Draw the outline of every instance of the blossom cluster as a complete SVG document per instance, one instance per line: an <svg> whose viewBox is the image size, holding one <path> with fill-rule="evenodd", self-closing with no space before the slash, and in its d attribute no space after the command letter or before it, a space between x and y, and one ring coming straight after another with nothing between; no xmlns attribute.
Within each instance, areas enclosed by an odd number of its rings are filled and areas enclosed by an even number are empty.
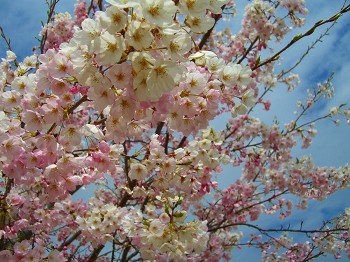
<svg viewBox="0 0 350 262"><path fill-rule="evenodd" d="M107 241L123 243L126 239L130 239L133 246L139 250L142 259L149 260L164 260L171 259L179 261L183 261L185 257L199 258L199 254L205 250L209 236L206 225L206 221L201 221L197 220L190 222L185 222L187 215L187 211L179 209L175 210L177 206L181 201L182 197L169 197L165 198L159 196L154 199L157 204L161 203L163 207L163 212L157 214L156 206L149 203L145 208L144 216L140 210L124 207L120 208L112 204L105 205L98 199L92 199L90 203L92 207L90 211L83 217L78 217L77 220L85 238L95 246L99 244L103 244Z"/></svg>
<svg viewBox="0 0 350 262"><path fill-rule="evenodd" d="M252 1L246 7L241 30L234 36L226 29L223 34L212 30L234 3L227 0L117 0L91 1L90 6L84 0L77 0L73 19L69 13L54 14L42 30L41 53L31 55L18 62L16 54L10 50L0 64L0 190L0 261L35 261L96 260L103 248L112 245L112 260L119 254L122 261L137 259L148 261L230 261L231 251L242 243L243 233L237 228L258 220L262 214L279 214L281 220L292 214L293 208L306 208L308 199L322 200L335 191L349 187L350 167L330 168L316 167L309 157L293 159L292 150L300 139L306 149L317 132L313 123L300 124L300 119L319 99L332 96L333 90L327 81L310 93L305 105L300 103L301 115L281 129L278 124L268 125L250 115L254 108L261 105L268 111L271 103L263 96L279 82L286 84L291 90L299 83L296 75L283 76L275 74L273 61L261 67L260 55L271 43L279 42L291 31L290 24L301 26L304 20L297 15L307 15L304 0ZM266 259L280 256L281 246L288 250L281 259L300 260L315 249L338 255L340 250L349 250L347 231L349 227L347 213L338 219L334 231L321 230L311 243L294 243L286 236L266 240L255 234L248 244L261 248ZM242 166L242 176L228 185L219 185L224 168ZM230 118L224 130L218 131L209 126L210 120L229 112ZM333 118L341 114L349 120L350 111L342 105L331 109L324 118ZM91 186L96 188L95 195L88 200L77 200L77 195L92 192ZM286 194L297 196L300 202L295 204ZM339 241L328 232L336 232ZM281 7L287 14L278 13ZM108 261L110 256L99 257Z"/></svg>
<svg viewBox="0 0 350 262"><path fill-rule="evenodd" d="M58 49L61 43L68 42L73 35L74 30L73 29L73 24L71 16L68 12L65 13L60 13L56 14L53 18L53 22L45 25L42 29L40 35L46 36L46 39L44 49L45 51L49 49Z"/></svg>

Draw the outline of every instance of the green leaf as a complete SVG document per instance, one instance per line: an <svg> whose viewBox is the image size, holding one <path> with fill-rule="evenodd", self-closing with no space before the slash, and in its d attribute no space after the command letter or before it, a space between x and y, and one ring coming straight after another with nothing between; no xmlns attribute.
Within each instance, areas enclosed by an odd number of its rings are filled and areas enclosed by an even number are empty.
<svg viewBox="0 0 350 262"><path fill-rule="evenodd" d="M260 64L261 58L260 60L260 56L259 56L256 61L255 63L255 67L256 67Z"/></svg>
<svg viewBox="0 0 350 262"><path fill-rule="evenodd" d="M182 165L187 166L192 164L192 161L187 161L189 162L179 163L176 165Z"/></svg>
<svg viewBox="0 0 350 262"><path fill-rule="evenodd" d="M293 39L292 42L296 42L304 36L301 34L296 35Z"/></svg>

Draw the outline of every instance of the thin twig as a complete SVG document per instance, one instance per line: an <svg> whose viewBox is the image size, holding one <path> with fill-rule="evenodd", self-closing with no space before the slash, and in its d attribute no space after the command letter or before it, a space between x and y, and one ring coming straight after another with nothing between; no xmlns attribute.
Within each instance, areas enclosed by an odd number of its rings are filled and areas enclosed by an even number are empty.
<svg viewBox="0 0 350 262"><path fill-rule="evenodd" d="M247 50L246 50L244 54L241 58L237 63L237 64L241 64L243 61L247 56L252 49L256 43L258 41L259 37L256 37L251 43Z"/></svg>
<svg viewBox="0 0 350 262"><path fill-rule="evenodd" d="M233 224L225 225L222 228L234 226L245 226L253 228L259 231L260 232L272 232L276 233L281 232L302 233L306 234L321 233L338 233L350 230L347 228L325 229L313 230L309 230L291 229L287 228L273 229L264 229L252 224L246 223L231 223Z"/></svg>
<svg viewBox="0 0 350 262"><path fill-rule="evenodd" d="M336 21L334 21L325 31L325 32L318 37L307 49L297 62L290 68L286 71L280 72L282 73L278 75L279 80L282 76L287 74L296 68L303 60L316 45L317 43L322 42L322 39L326 36L327 36L330 30L336 23Z"/></svg>
<svg viewBox="0 0 350 262"><path fill-rule="evenodd" d="M11 43L10 39L7 38L2 27L0 25L1 36L4 40L7 46L8 50L12 51L13 52L12 48L11 47ZM18 63L16 59L14 61L15 66L18 67L19 64Z"/></svg>
<svg viewBox="0 0 350 262"><path fill-rule="evenodd" d="M88 8L87 14L90 15L90 13L93 7L94 1L95 0L91 0L90 3L89 7Z"/></svg>
<svg viewBox="0 0 350 262"><path fill-rule="evenodd" d="M47 1L48 9L49 9L47 13L48 15L46 23L46 25L51 21L53 16L55 12L55 10L56 4L61 0L51 0L50 5ZM42 36L41 40L40 41L40 51L43 55L44 51L45 43L47 39L47 32L45 32Z"/></svg>
<svg viewBox="0 0 350 262"><path fill-rule="evenodd" d="M167 131L165 136L164 147L164 151L166 155L168 155L168 151L169 137L169 132Z"/></svg>

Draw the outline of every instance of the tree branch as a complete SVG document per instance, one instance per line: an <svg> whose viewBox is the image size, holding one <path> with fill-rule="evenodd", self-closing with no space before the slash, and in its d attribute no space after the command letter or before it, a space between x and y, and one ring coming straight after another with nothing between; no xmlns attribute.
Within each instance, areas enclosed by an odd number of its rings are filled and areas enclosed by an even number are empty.
<svg viewBox="0 0 350 262"><path fill-rule="evenodd" d="M122 262L126 262L127 261L127 257L129 250L130 252L131 246L132 245L127 245L124 249L122 256L120 261Z"/></svg>
<svg viewBox="0 0 350 262"><path fill-rule="evenodd" d="M182 148L183 147L185 142L187 138L188 137L184 136L177 147L177 149Z"/></svg>
<svg viewBox="0 0 350 262"><path fill-rule="evenodd" d="M198 48L201 50L207 41L216 25L219 20L222 16L221 14L215 14L214 17L215 21L213 27L210 29L203 35L201 40L199 44L198 43ZM223 11L226 5L224 5L221 8Z"/></svg>
<svg viewBox="0 0 350 262"><path fill-rule="evenodd" d="M11 43L10 39L7 38L2 27L0 26L1 37L3 38L7 46L8 50L12 51L13 52L12 48L11 47ZM18 63L16 59L14 61L15 66L18 67Z"/></svg>
<svg viewBox="0 0 350 262"><path fill-rule="evenodd" d="M87 261L88 262L92 262L96 261L96 258L97 260L99 254L102 250L104 247L104 245L100 245L95 248L94 249Z"/></svg>
<svg viewBox="0 0 350 262"><path fill-rule="evenodd" d="M326 20L321 20L314 24L314 26L308 30L308 31L303 34L296 35L288 44L274 55L271 57L260 63L255 66L255 67L251 69L254 70L262 66L274 61L278 60L281 54L304 37L312 35L315 30L316 29L321 26L327 23L329 23L337 21L341 15L345 13L350 11L350 5L346 5L348 6L343 7L339 12L328 19Z"/></svg>
<svg viewBox="0 0 350 262"><path fill-rule="evenodd" d="M49 4L47 1L48 8L49 10L47 12L48 15L46 23L47 25L50 22L55 12L55 10L56 4L61 0L51 0L51 1ZM41 40L40 41L40 51L42 55L44 52L45 43L47 39L47 32L45 32L42 36Z"/></svg>

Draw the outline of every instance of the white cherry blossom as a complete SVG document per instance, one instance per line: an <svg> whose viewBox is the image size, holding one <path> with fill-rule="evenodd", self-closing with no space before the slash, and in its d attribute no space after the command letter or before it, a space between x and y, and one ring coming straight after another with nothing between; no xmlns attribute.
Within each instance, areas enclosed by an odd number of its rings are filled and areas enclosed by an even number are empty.
<svg viewBox="0 0 350 262"><path fill-rule="evenodd" d="M195 16L204 14L209 4L209 0L180 0L179 2L180 12L186 15L190 14Z"/></svg>
<svg viewBox="0 0 350 262"><path fill-rule="evenodd" d="M157 61L148 53L146 52L132 52L129 58L131 61L132 67L134 71L138 73L139 72L143 70L151 69L153 64Z"/></svg>
<svg viewBox="0 0 350 262"><path fill-rule="evenodd" d="M140 163L131 163L130 167L129 174L130 179L134 179L141 180L147 177L148 172L147 167Z"/></svg>
<svg viewBox="0 0 350 262"><path fill-rule="evenodd" d="M177 10L177 8L172 0L144 0L142 6L142 14L146 21L150 23L158 26L161 27L167 26L173 23L173 19Z"/></svg>
<svg viewBox="0 0 350 262"><path fill-rule="evenodd" d="M123 37L121 36L113 35L108 32L104 32L101 36L96 39L94 43L94 48L96 55L96 60L99 65L112 65L120 61L121 58L124 50L125 50L125 42Z"/></svg>
<svg viewBox="0 0 350 262"><path fill-rule="evenodd" d="M117 32L119 32L124 29L127 24L127 14L119 8L115 6L110 6L112 7L107 8L105 12L100 12L98 18L102 27L106 29L109 33L114 34Z"/></svg>
<svg viewBox="0 0 350 262"><path fill-rule="evenodd" d="M167 53L172 59L181 61L185 61L187 59L184 59L184 54L188 53L192 48L193 45L192 40L188 33L184 31L181 30L177 32L170 35L165 35L164 40L166 44L167 48Z"/></svg>
<svg viewBox="0 0 350 262"><path fill-rule="evenodd" d="M205 33L213 27L215 23L215 21L213 18L203 14L203 15L194 16L190 15L187 16L185 22L186 25L190 27L193 32L198 33Z"/></svg>
<svg viewBox="0 0 350 262"><path fill-rule="evenodd" d="M132 20L134 21L131 21L128 27L128 29L126 33L126 38L128 45L133 46L136 50L140 51L150 46L153 40L153 36L150 31L151 28L149 24L144 23L137 20Z"/></svg>
<svg viewBox="0 0 350 262"><path fill-rule="evenodd" d="M80 44L85 44L89 47L93 44L94 40L96 40L101 34L102 29L100 23L90 18L86 18L82 23L82 30L80 29L76 29L74 36L76 39L80 41Z"/></svg>
<svg viewBox="0 0 350 262"><path fill-rule="evenodd" d="M156 100L160 98L163 94L172 90L175 86L176 80L180 78L184 72L184 68L174 61L159 60L155 62L153 67L150 71L146 82L150 97L151 100Z"/></svg>

